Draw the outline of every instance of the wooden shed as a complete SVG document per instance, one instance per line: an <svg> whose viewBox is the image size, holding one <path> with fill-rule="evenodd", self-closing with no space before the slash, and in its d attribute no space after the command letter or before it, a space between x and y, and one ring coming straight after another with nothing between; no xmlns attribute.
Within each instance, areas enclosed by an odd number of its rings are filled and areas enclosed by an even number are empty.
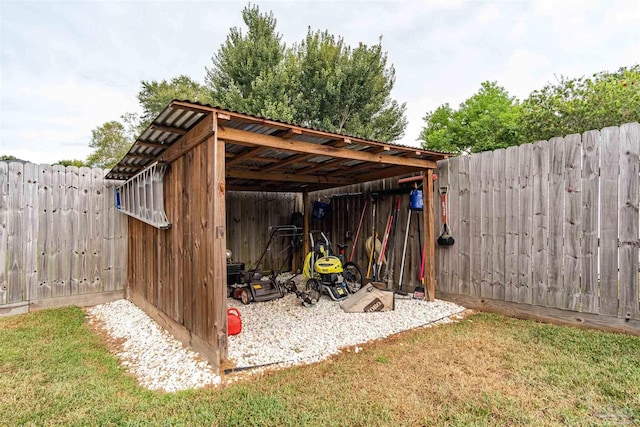
<svg viewBox="0 0 640 427"><path fill-rule="evenodd" d="M433 254L435 249L432 176L437 160L445 158L447 154L337 134L186 101L174 100L137 139L126 156L107 174L106 178L125 181L118 194L121 211L129 215L127 297L185 344L202 354L216 369L227 356L226 279L226 219L225 196L227 190L301 193L304 203L304 237L308 236L310 196L314 191L422 172L424 201L423 221L427 298L432 300L435 294Z"/></svg>

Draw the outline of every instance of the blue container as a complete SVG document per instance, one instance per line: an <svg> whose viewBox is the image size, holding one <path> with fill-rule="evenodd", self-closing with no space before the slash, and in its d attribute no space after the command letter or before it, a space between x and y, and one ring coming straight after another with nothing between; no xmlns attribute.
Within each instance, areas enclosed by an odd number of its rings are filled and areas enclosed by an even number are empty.
<svg viewBox="0 0 640 427"><path fill-rule="evenodd" d="M319 220L323 220L330 207L331 206L327 203L317 201L313 203L312 217Z"/></svg>
<svg viewBox="0 0 640 427"><path fill-rule="evenodd" d="M410 196L410 210L418 211L422 211L423 209L423 194L422 190L416 189L415 189L411 191Z"/></svg>
<svg viewBox="0 0 640 427"><path fill-rule="evenodd" d="M121 197L120 188L115 188L115 206L116 210L120 210L121 208Z"/></svg>

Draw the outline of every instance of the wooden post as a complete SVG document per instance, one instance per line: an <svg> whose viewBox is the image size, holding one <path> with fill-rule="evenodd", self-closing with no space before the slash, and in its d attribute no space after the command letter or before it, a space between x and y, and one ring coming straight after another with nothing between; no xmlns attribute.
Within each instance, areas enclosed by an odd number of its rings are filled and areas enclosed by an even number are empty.
<svg viewBox="0 0 640 427"><path fill-rule="evenodd" d="M208 215L208 221L210 225L211 238L207 239L208 251L208 261L207 280L208 286L207 299L209 318L205 321L209 335L207 342L214 347L219 356L217 369L219 365L219 360L227 358L226 275L226 246L225 169L225 143L217 138L218 133L217 118L215 114L211 114L210 120L213 120L213 128L216 132L207 139L207 153L208 157L207 168L207 192L209 196Z"/></svg>
<svg viewBox="0 0 640 427"><path fill-rule="evenodd" d="M425 232L423 244L423 252L425 255L425 269L424 273L425 281L425 298L429 301L434 301L435 297L435 243L434 220L434 196L433 173L433 169L427 169L426 173L423 173L423 197L424 201L423 216L423 225Z"/></svg>
<svg viewBox="0 0 640 427"><path fill-rule="evenodd" d="M310 215L309 198L309 194L307 190L304 190L302 199L303 201L303 212L304 216L303 227L303 260L306 255L310 250L309 232L310 226Z"/></svg>

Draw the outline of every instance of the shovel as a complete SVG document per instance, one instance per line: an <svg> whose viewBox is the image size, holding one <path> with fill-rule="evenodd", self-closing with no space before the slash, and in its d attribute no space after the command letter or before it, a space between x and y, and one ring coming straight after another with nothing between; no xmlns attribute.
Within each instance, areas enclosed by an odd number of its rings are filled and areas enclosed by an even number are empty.
<svg viewBox="0 0 640 427"><path fill-rule="evenodd" d="M447 205L446 201L447 187L440 187L441 201L442 218L443 226L443 232L437 240L438 245L445 246L451 246L456 242L450 233L447 224Z"/></svg>

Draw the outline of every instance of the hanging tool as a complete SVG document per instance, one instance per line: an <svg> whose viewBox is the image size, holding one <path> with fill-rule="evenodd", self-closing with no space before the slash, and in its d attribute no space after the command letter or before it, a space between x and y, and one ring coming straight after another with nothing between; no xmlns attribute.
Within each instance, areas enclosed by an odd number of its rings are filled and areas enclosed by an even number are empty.
<svg viewBox="0 0 640 427"><path fill-rule="evenodd" d="M351 262L353 258L358 240L361 228L366 211L368 200L366 200L361 215L352 247L351 252L349 257L349 261Z"/></svg>
<svg viewBox="0 0 640 427"><path fill-rule="evenodd" d="M397 233L399 218L401 200L401 196L396 196L394 210L392 225L387 250L390 254L385 275L387 280L387 289L393 289L393 277L396 247ZM401 289L397 289L395 293L402 295L407 295Z"/></svg>
<svg viewBox="0 0 640 427"><path fill-rule="evenodd" d="M422 236L421 228L420 224L422 224L419 217L417 222L418 228L418 236L419 250L421 262L421 265L419 277L419 286L415 288L414 297L418 299L424 299L425 295L424 266L425 266L425 252L423 251Z"/></svg>
<svg viewBox="0 0 640 427"><path fill-rule="evenodd" d="M380 272L384 261L388 269L388 263L386 263L386 251L392 224L393 222L393 207L390 212L385 230L385 233L383 238L381 250L376 265L377 268L374 273L374 279L377 281L380 277Z"/></svg>
<svg viewBox="0 0 640 427"><path fill-rule="evenodd" d="M447 187L440 187L441 201L442 218L443 226L443 232L437 240L438 245L445 246L451 246L456 242L450 233L447 224L447 203L446 201Z"/></svg>
<svg viewBox="0 0 640 427"><path fill-rule="evenodd" d="M372 267L375 272L375 268L373 268L374 256L374 252L378 253L377 251L381 244L378 239L378 236L376 228L377 214L377 195L372 195L372 235L366 240L365 244L366 248L369 253L369 261L367 271L367 278L371 278Z"/></svg>
<svg viewBox="0 0 640 427"><path fill-rule="evenodd" d="M399 276L398 290L402 290L402 286L404 269L406 257L406 253L408 238L411 222L412 212L409 208L408 213L404 241L403 246L403 250L401 260L401 268Z"/></svg>

